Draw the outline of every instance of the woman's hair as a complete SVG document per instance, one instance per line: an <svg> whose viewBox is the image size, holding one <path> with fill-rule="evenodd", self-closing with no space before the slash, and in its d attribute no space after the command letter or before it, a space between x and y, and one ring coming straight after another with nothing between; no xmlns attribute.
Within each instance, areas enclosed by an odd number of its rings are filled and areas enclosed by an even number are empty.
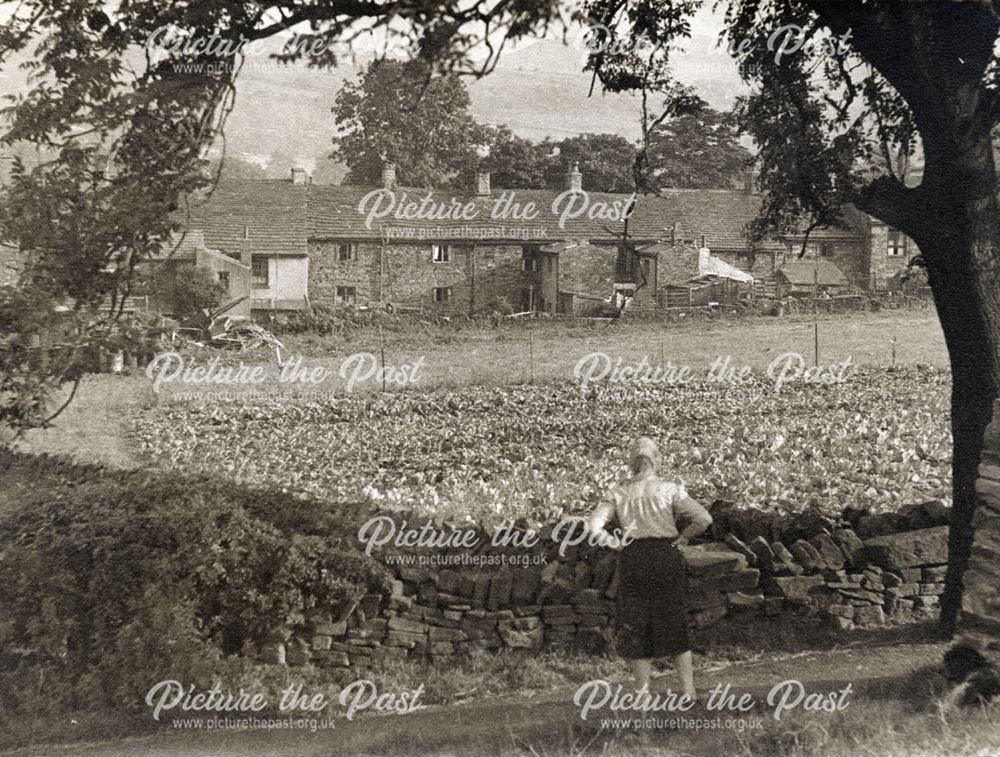
<svg viewBox="0 0 1000 757"><path fill-rule="evenodd" d="M640 437L631 446L629 458L629 465L633 473L637 473L643 468L643 461L647 462L651 468L656 469L659 463L660 454L657 445L649 437Z"/></svg>

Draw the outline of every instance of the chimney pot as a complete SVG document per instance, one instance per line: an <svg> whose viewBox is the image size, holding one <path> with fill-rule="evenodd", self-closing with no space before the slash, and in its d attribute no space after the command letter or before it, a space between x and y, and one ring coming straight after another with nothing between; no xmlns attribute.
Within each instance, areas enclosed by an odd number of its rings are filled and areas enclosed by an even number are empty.
<svg viewBox="0 0 1000 757"><path fill-rule="evenodd" d="M578 163L574 163L572 169L568 174L568 189L572 191L582 191L582 174L580 173Z"/></svg>
<svg viewBox="0 0 1000 757"><path fill-rule="evenodd" d="M394 189L396 184L396 167L394 163L386 163L383 168L382 175L382 182L383 188L390 189Z"/></svg>
<svg viewBox="0 0 1000 757"><path fill-rule="evenodd" d="M477 183L476 190L478 195L482 196L491 195L491 174L488 172L478 172L476 179Z"/></svg>

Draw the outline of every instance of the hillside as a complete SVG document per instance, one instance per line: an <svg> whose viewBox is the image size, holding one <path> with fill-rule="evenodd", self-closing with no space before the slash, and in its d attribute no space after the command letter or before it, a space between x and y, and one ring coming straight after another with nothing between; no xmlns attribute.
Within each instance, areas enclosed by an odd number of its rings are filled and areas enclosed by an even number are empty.
<svg viewBox="0 0 1000 757"><path fill-rule="evenodd" d="M226 154L262 168L270 178L285 178L293 165L305 166L319 183L338 183L345 171L328 159L335 123L331 111L337 92L346 80L357 76L373 55L369 50L343 56L336 70L314 70L304 64L282 65L269 56L280 49L280 40L270 40L251 49L237 83L237 101L226 128ZM491 75L468 82L474 116L483 123L508 125L516 134L535 140L550 136L557 139L584 133L615 133L635 140L639 134L639 104L635 96L602 94L599 87L589 96L591 76L581 70L586 52L580 42L571 38L565 43L552 39L540 39L507 52ZM706 34L696 34L674 58L678 78L696 87L700 95L716 108L728 109L743 87L730 60L713 49L713 38ZM0 95L15 95L24 88L25 72L19 67L27 58L20 55L0 71Z"/></svg>

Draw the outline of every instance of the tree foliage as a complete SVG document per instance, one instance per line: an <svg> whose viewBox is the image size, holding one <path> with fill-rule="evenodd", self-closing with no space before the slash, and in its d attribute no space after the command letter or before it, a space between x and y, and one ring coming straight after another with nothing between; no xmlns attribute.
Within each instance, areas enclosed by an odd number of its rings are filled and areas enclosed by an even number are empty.
<svg viewBox="0 0 1000 757"><path fill-rule="evenodd" d="M381 184L384 164L395 164L397 183L409 187L472 189L477 171L490 171L492 186L505 189L565 189L568 174L577 166L589 191L629 193L636 189L635 166L639 147L620 135L588 133L555 140L549 138L537 143L514 134L507 125L494 126L477 123L470 111L471 102L464 81L452 74L436 75L422 62L375 60L356 82L349 82L338 92L335 111L339 132L332 157L348 165L344 183L372 186ZM660 123L652 133L648 161L650 187L721 188L731 186L751 157L739 143L733 120L699 100L692 112Z"/></svg>
<svg viewBox="0 0 1000 757"><path fill-rule="evenodd" d="M753 164L753 155L739 143L739 130L733 114L720 112L703 103L690 112L665 121L651 131L649 140L648 167L650 184L657 188L729 188Z"/></svg>
<svg viewBox="0 0 1000 757"><path fill-rule="evenodd" d="M227 289L216 277L213 271L207 268L184 264L167 263L154 266L152 271L138 282L144 289L147 294L156 299L162 311L182 321L195 317L203 316L205 312L218 307L226 297Z"/></svg>
<svg viewBox="0 0 1000 757"><path fill-rule="evenodd" d="M358 82L347 82L338 93L334 110L340 134L334 140L335 147L333 157L345 163L350 169L344 183L379 186L385 163L394 163L400 185L430 188L448 186L469 165L476 162L476 144L482 135L469 111L470 99L464 83L455 76L433 76L429 65L419 61L375 60L365 71Z"/></svg>

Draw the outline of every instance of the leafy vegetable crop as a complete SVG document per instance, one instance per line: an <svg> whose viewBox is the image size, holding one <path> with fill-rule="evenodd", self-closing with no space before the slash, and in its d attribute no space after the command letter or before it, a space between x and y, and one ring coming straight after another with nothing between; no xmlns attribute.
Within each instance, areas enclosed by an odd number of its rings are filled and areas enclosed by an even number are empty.
<svg viewBox="0 0 1000 757"><path fill-rule="evenodd" d="M383 508L414 511L441 519L489 524L522 517L534 525L590 510L625 473L625 450L636 435L649 435L661 445L664 475L681 479L696 498L709 502L720 497L744 506L797 511L813 505L831 514L851 505L880 511L935 497L949 502L950 433L948 423L948 373L916 366L900 370L861 370L840 385L786 385L778 395L766 378L735 386L699 382L681 386L601 385L589 399L573 383L392 392L295 401L285 398L215 403L181 402L154 408L136 422L135 429L143 454L166 464L224 472L241 480L270 483L345 503L366 500Z"/></svg>

